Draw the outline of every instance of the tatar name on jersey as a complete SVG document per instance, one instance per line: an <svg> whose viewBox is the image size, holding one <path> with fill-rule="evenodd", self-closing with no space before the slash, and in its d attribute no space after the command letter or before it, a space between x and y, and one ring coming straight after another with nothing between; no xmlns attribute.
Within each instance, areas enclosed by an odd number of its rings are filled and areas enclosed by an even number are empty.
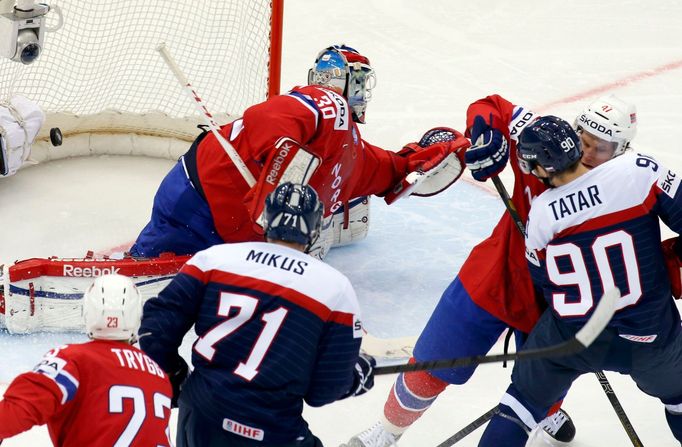
<svg viewBox="0 0 682 447"><path fill-rule="evenodd" d="M675 174L661 167L655 170L637 165L638 155L629 153L618 157L593 169L570 183L561 187L547 190L533 202L528 224L527 256L531 262L535 262L532 255L534 250L542 250L558 234L583 224L589 220L641 206L649 196L654 184L658 184L661 189L666 188L670 191L676 190L680 180L674 178ZM629 179L624 183L623 178Z"/></svg>

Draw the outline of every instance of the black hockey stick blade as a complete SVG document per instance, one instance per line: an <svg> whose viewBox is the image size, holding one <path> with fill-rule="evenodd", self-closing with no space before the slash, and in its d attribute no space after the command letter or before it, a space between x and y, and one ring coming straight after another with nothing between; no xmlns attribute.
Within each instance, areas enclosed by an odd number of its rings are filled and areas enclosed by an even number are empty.
<svg viewBox="0 0 682 447"><path fill-rule="evenodd" d="M530 349L514 353L475 356L419 362L397 365L375 367L374 375L380 375L427 370L462 367L487 363L533 359L539 358L567 356L581 351L590 345L609 323L616 309L616 303L620 296L619 290L614 288L603 295L591 317L572 339L555 345L542 348Z"/></svg>
<svg viewBox="0 0 682 447"><path fill-rule="evenodd" d="M471 433L486 423L496 415L500 412L499 406L497 405L476 419L456 433L438 445L437 447L448 447L453 445L458 442Z"/></svg>

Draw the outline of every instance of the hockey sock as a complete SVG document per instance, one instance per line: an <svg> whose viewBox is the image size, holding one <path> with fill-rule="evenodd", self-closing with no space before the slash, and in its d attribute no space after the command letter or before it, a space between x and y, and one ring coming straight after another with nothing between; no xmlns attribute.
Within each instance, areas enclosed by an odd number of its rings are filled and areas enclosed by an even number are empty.
<svg viewBox="0 0 682 447"><path fill-rule="evenodd" d="M401 373L392 388L384 408L384 417L389 424L385 424L387 429L395 434L401 434L425 412L432 404L440 393L447 387L448 383L437 378L425 371ZM415 362L414 358L410 358L410 363Z"/></svg>
<svg viewBox="0 0 682 447"><path fill-rule="evenodd" d="M492 418L478 444L479 447L497 447L501 446L510 447L521 447L525 446L528 439L528 432L523 428L523 423L514 415L510 416L505 413L500 413ZM500 407L504 411L502 404Z"/></svg>
<svg viewBox="0 0 682 447"><path fill-rule="evenodd" d="M541 407L530 404L528 400L517 390L514 384L508 387L507 391L503 396L499 404L500 412L491 421L487 427L478 446L488 447L504 445L506 447L521 447L525 445L528 439L528 435L548 413L548 407Z"/></svg>

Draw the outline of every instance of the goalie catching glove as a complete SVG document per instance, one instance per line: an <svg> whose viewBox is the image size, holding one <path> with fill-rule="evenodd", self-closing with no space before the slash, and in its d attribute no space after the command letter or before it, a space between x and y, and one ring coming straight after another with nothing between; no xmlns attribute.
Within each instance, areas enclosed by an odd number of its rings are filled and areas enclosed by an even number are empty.
<svg viewBox="0 0 682 447"><path fill-rule="evenodd" d="M427 131L422 137L418 143L411 143L405 146L397 155L407 158L407 174L385 197L386 203L390 204L402 197L410 195L423 196L429 196L437 194L446 189L460 177L463 171L464 161L464 153L471 143L461 133L453 129L444 127L439 127Z"/></svg>

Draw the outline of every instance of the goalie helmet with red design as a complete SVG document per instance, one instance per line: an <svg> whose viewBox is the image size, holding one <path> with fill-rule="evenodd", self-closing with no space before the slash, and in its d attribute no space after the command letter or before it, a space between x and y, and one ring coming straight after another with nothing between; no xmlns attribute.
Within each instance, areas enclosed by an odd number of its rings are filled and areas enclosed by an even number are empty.
<svg viewBox="0 0 682 447"><path fill-rule="evenodd" d="M119 274L107 274L97 278L84 294L83 311L86 334L92 339L118 340L133 343L137 340L137 334L141 323L142 311L142 298L140 292L130 278Z"/></svg>
<svg viewBox="0 0 682 447"><path fill-rule="evenodd" d="M371 91L376 84L376 77L368 58L362 55L356 50L345 45L333 45L321 51L318 55L313 66L309 71L308 80L308 85L322 85L333 89L342 94L347 99L352 111L353 121L360 123L365 123L365 113L367 104L371 98Z"/></svg>

